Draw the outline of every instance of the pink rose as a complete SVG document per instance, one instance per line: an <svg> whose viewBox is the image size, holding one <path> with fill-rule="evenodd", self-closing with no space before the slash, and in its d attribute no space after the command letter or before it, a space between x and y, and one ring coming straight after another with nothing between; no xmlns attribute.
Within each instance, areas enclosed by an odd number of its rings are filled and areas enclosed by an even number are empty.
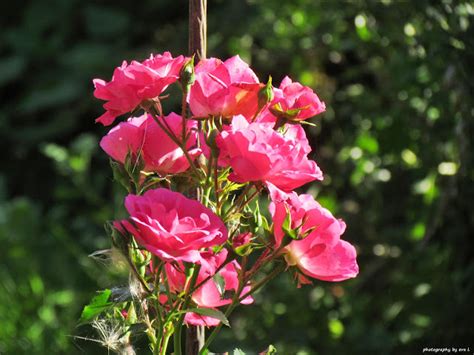
<svg viewBox="0 0 474 355"><path fill-rule="evenodd" d="M218 272L223 282L221 286L218 286L214 280L212 279L207 282L193 294L192 299L199 308L209 308L214 309L231 303L233 295L237 290L238 286L238 270L240 269L240 265L234 260ZM185 315L185 323L193 325L216 326L221 322L215 318L190 312ZM254 299L250 296L248 296L239 303L246 305L253 303ZM241 297L251 290L250 285L244 287L240 295Z"/></svg>
<svg viewBox="0 0 474 355"><path fill-rule="evenodd" d="M340 281L357 276L359 270L356 260L356 250L351 244L339 238L345 232L346 224L341 220L335 219L329 211L317 203L312 196L307 194L299 195L293 192L289 194L277 189L274 185L268 184L272 202L269 207L273 220L275 241L276 247L280 246L285 233L282 228L288 212L291 217L291 229L298 230L299 237L304 239L291 241L282 251L289 266L296 266L303 274L312 278L328 281ZM307 283L307 279L299 274L301 283Z"/></svg>
<svg viewBox="0 0 474 355"><path fill-rule="evenodd" d="M140 156L145 162L145 171L153 172L157 172L162 175L180 173L189 169L189 163L182 150L176 143L171 140L150 115L144 115L137 117L131 117L126 122L122 122L110 130L108 134L102 138L100 145L105 152L116 161L123 163L129 151L135 157ZM197 133L197 122L192 120L186 120L186 131L190 134L186 144L190 157L193 159L198 156L202 151L198 148L192 148L196 145ZM181 139L182 131L182 117L174 113L172 113L165 117L157 119L166 122L177 137Z"/></svg>
<svg viewBox="0 0 474 355"><path fill-rule="evenodd" d="M195 81L189 92L188 101L193 115L198 117L219 116L229 118L235 115L242 114L248 119L252 118L255 114L258 108L258 92L262 86L259 82L257 77L247 64L241 60L239 56L235 56L223 62L219 59L213 58L203 60L195 67Z"/></svg>
<svg viewBox="0 0 474 355"><path fill-rule="evenodd" d="M299 121L304 120L325 111L325 103L320 100L318 96L314 93L312 89L297 82L293 82L289 77L285 77L282 81L279 88L274 90L275 98L268 109L277 116L280 115L290 120Z"/></svg>
<svg viewBox="0 0 474 355"><path fill-rule="evenodd" d="M230 165L233 171L228 178L232 181L242 183L253 181L269 182L286 191L290 191L310 181L323 179L322 172L314 161L308 159L306 155L312 151L303 129L300 125L290 125L283 134L272 129L273 123L248 123L243 116L235 116L229 129L225 130L218 136L217 143L220 150L220 157L221 163Z"/></svg>
<svg viewBox="0 0 474 355"><path fill-rule="evenodd" d="M201 268L196 282L198 285L210 277L214 276L206 282L193 293L192 298L193 302L200 308L216 308L231 304L233 295L238 290L238 270L240 270L240 265L234 260L222 267L227 257L228 251L224 249L217 254L206 252L202 253L202 257ZM165 266L168 281L172 292L178 293L183 291L186 278L183 271L185 266L181 264L177 267L168 262ZM217 319L195 313L187 313L185 319L186 323L194 325L216 326L220 323ZM250 304L254 301L251 296L248 296L240 302L245 305ZM250 290L250 286L245 286L241 293L241 297ZM221 268L217 273L219 277L215 277L216 271Z"/></svg>
<svg viewBox="0 0 474 355"><path fill-rule="evenodd" d="M250 244L253 238L253 234L250 232L244 232L246 233L242 233L233 237L232 242L232 247L235 249L241 248L245 246Z"/></svg>
<svg viewBox="0 0 474 355"><path fill-rule="evenodd" d="M107 82L101 79L94 79L93 82L95 87L94 96L99 99L107 101L103 106L106 112L96 120L106 126L112 124L117 116L127 113L132 111L140 105L142 101L155 98L161 94L167 87L178 79L183 64L186 58L182 56L173 58L169 52L166 52L162 55L150 56L150 58L142 62L132 61L129 65L125 60L120 67L117 67L114 71L111 81Z"/></svg>
<svg viewBox="0 0 474 355"><path fill-rule="evenodd" d="M130 194L125 198L125 206L130 216L130 220L125 220L120 223L136 238L137 242L164 261L183 261L201 263L201 249L223 244L228 236L226 228L222 220L209 209L196 200L188 199L182 194L165 189L160 189L149 190L141 196Z"/></svg>

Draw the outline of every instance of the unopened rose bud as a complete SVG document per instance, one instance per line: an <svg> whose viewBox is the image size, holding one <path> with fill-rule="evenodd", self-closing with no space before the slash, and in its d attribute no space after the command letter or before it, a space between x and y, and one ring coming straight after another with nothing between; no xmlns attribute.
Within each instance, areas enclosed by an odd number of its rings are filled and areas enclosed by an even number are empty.
<svg viewBox="0 0 474 355"><path fill-rule="evenodd" d="M264 87L261 88L258 93L258 107L260 111L262 108L273 100L274 96L272 84L272 79L270 75L269 78L267 82Z"/></svg>
<svg viewBox="0 0 474 355"><path fill-rule="evenodd" d="M188 92L192 84L193 84L195 80L194 65L194 56L184 64L181 70L179 80L182 86L183 90L183 91Z"/></svg>
<svg viewBox="0 0 474 355"><path fill-rule="evenodd" d="M251 248L253 236L251 232L247 232L239 234L232 239L232 245L235 251L238 255L242 256L250 254L252 250Z"/></svg>
<svg viewBox="0 0 474 355"><path fill-rule="evenodd" d="M212 129L209 133L206 139L206 143L212 151L214 154L214 152L218 152L218 147L216 141L217 135L218 137L219 131L216 129Z"/></svg>

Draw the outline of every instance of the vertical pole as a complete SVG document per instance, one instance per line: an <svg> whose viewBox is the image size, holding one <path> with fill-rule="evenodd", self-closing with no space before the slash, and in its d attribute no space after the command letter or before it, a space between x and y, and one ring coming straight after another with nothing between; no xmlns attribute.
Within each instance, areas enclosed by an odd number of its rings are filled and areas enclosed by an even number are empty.
<svg viewBox="0 0 474 355"><path fill-rule="evenodd" d="M189 31L188 50L190 56L195 55L195 63L206 58L207 44L207 0L189 0ZM186 331L186 355L197 355L204 344L205 338L205 328L202 326L189 326Z"/></svg>
<svg viewBox="0 0 474 355"><path fill-rule="evenodd" d="M196 62L202 59L206 59L207 41L207 0L189 0L189 40L188 45L189 55L196 54Z"/></svg>

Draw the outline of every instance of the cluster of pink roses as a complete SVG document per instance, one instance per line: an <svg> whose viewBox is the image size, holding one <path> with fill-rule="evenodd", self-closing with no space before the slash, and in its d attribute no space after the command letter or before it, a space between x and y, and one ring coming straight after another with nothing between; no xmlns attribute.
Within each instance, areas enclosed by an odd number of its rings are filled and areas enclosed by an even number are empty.
<svg viewBox="0 0 474 355"><path fill-rule="evenodd" d="M181 56L174 58L167 52L140 62L124 63L116 69L110 82L94 79L96 97L105 101L105 113L96 120L105 125L110 125L121 115L143 110L143 115L129 118L115 126L100 142L101 147L114 160L124 165L128 158L141 163L141 184L148 176L157 176L160 187L134 191L126 197L124 204L131 218L114 223L122 234L132 236L140 246L158 259L148 267L145 278L157 273L159 282L168 284L169 293L159 298L165 310L176 309L182 293L190 292L188 303L197 308L215 309L235 303L248 304L252 302L253 278L266 262L282 262L295 273L299 284L309 283L311 278L328 281L340 281L357 276L356 251L352 245L341 239L346 225L308 195L299 195L292 190L312 181L324 179L316 162L310 159L311 148L301 122L324 111L326 106L311 89L285 77L278 88L262 82L238 55L225 61L215 58L201 60L194 68L192 59ZM271 202L269 210L273 223L269 230L274 235L270 238L258 237L238 221L251 207L251 202L261 191L268 191ZM181 113L163 114L161 103L166 97L161 95L174 82L180 82L184 97ZM184 319L188 324L214 326L220 323L218 319L190 310ZM241 252L247 246L247 250L261 252L251 267L247 252ZM196 271L190 285L189 269Z"/></svg>

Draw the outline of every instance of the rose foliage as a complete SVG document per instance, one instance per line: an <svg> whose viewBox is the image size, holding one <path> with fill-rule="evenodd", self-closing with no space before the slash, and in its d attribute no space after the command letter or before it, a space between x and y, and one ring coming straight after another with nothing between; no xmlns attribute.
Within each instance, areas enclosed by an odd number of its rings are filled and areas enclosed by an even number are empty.
<svg viewBox="0 0 474 355"><path fill-rule="evenodd" d="M167 52L141 62L133 61L116 68L110 81L94 79L95 96L104 101L105 113L96 120L107 127L121 116L125 118L101 139L100 146L110 157L115 179L129 191L124 201L127 217L107 224L115 248L131 267L129 292L101 293L102 304L97 312L90 312L92 304L83 315L83 321L109 321L123 329L118 346L131 348L134 332L146 334L150 348L156 355L170 352L172 336L174 353L181 354L183 326L208 326L208 336L200 353L205 353L222 325L230 325L227 318L236 306L253 304L252 294L280 273L290 272L297 287L318 280L337 282L357 276L356 248L342 238L346 225L309 195L297 193L293 190L310 182L323 179L323 173L314 160L312 149L301 123L325 110L325 105L310 88L285 77L277 89L270 81L261 83L249 65L237 56L223 61L216 58L205 59L194 65L194 58L174 57ZM180 85L182 96L181 113L163 113L162 102L167 99L166 88L173 83ZM269 210L261 210L258 203L269 198Z"/></svg>

